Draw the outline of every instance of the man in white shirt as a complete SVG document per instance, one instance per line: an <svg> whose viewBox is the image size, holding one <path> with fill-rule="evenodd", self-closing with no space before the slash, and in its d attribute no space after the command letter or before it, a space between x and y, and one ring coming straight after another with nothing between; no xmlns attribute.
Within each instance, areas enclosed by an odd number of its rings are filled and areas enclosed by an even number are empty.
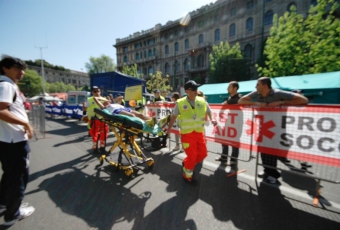
<svg viewBox="0 0 340 230"><path fill-rule="evenodd" d="M4 214L5 223L3 225L8 226L12 225L17 221L29 216L36 210L31 206L27 206L21 205L23 199L26 186L28 182L29 170L29 150L28 139L32 138L33 134L33 129L30 124L24 106L24 99L21 94L17 84L24 76L26 66L25 62L19 59L8 56L3 56L0 65L1 74L0 79L0 161L2 165L3 173L0 185L0 215Z"/></svg>

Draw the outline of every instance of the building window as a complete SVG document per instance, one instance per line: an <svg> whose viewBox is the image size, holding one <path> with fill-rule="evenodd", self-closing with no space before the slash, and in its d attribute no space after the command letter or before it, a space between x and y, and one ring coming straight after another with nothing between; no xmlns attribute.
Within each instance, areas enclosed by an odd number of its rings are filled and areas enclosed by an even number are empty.
<svg viewBox="0 0 340 230"><path fill-rule="evenodd" d="M185 50L189 49L189 39L186 39L185 41L184 48L185 46Z"/></svg>
<svg viewBox="0 0 340 230"><path fill-rule="evenodd" d="M165 47L165 53L166 55L169 54L169 46L167 44Z"/></svg>
<svg viewBox="0 0 340 230"><path fill-rule="evenodd" d="M248 1L246 4L247 10L250 10L254 8L254 2L252 1Z"/></svg>
<svg viewBox="0 0 340 230"><path fill-rule="evenodd" d="M198 40L199 40L199 44L202 44L203 42L203 34L200 34Z"/></svg>
<svg viewBox="0 0 340 230"><path fill-rule="evenodd" d="M140 52L140 58L143 58L143 52Z"/></svg>
<svg viewBox="0 0 340 230"><path fill-rule="evenodd" d="M214 41L219 41L220 39L220 29L216 29L214 33Z"/></svg>
<svg viewBox="0 0 340 230"><path fill-rule="evenodd" d="M252 60L252 45L249 44L245 46L244 53L245 58Z"/></svg>
<svg viewBox="0 0 340 230"><path fill-rule="evenodd" d="M152 57L152 50L150 48L148 51L148 57Z"/></svg>
<svg viewBox="0 0 340 230"><path fill-rule="evenodd" d="M203 67L204 65L204 58L202 54L201 53L198 57L197 62L197 67Z"/></svg>
<svg viewBox="0 0 340 230"><path fill-rule="evenodd" d="M236 8L232 8L230 11L230 16L235 16L236 14Z"/></svg>
<svg viewBox="0 0 340 230"><path fill-rule="evenodd" d="M139 60L139 53L136 53L135 56L135 60Z"/></svg>
<svg viewBox="0 0 340 230"><path fill-rule="evenodd" d="M252 18L248 18L246 21L246 32L254 31L253 30L253 19Z"/></svg>
<svg viewBox="0 0 340 230"><path fill-rule="evenodd" d="M124 63L128 62L128 57L126 56L124 56Z"/></svg>
<svg viewBox="0 0 340 230"><path fill-rule="evenodd" d="M178 52L178 43L177 41L174 45L174 51L177 52Z"/></svg>
<svg viewBox="0 0 340 230"><path fill-rule="evenodd" d="M291 12L291 7L294 6L296 10L297 8L295 3L290 3L287 7L287 11L290 12Z"/></svg>
<svg viewBox="0 0 340 230"><path fill-rule="evenodd" d="M147 57L146 52L145 50L144 52L144 58L146 58Z"/></svg>
<svg viewBox="0 0 340 230"><path fill-rule="evenodd" d="M170 73L170 65L167 63L165 63L165 73L168 74Z"/></svg>
<svg viewBox="0 0 340 230"><path fill-rule="evenodd" d="M273 23L273 11L269 11L267 12L266 12L264 20L264 26L272 25Z"/></svg>
<svg viewBox="0 0 340 230"><path fill-rule="evenodd" d="M197 23L197 27L200 28L204 27L205 23L205 20L202 20Z"/></svg>
<svg viewBox="0 0 340 230"><path fill-rule="evenodd" d="M156 56L156 48L153 48L153 56Z"/></svg>
<svg viewBox="0 0 340 230"><path fill-rule="evenodd" d="M140 44L139 43L135 43L135 49L136 49L140 48Z"/></svg>
<svg viewBox="0 0 340 230"><path fill-rule="evenodd" d="M274 0L265 0L266 2L267 3L272 1Z"/></svg>
<svg viewBox="0 0 340 230"><path fill-rule="evenodd" d="M174 74L178 73L179 71L179 62L176 60L174 64Z"/></svg>
<svg viewBox="0 0 340 230"><path fill-rule="evenodd" d="M152 45L153 44L153 40L152 39L148 39L147 42L148 45Z"/></svg>
<svg viewBox="0 0 340 230"><path fill-rule="evenodd" d="M230 25L229 30L229 37L234 37L236 34L236 26L234 23Z"/></svg>
<svg viewBox="0 0 340 230"><path fill-rule="evenodd" d="M127 52L128 51L128 47L123 47L123 52Z"/></svg>
<svg viewBox="0 0 340 230"><path fill-rule="evenodd" d="M151 74L153 73L153 69L151 65L148 67L148 73Z"/></svg>
<svg viewBox="0 0 340 230"><path fill-rule="evenodd" d="M189 70L189 61L187 57L184 62L184 70Z"/></svg>

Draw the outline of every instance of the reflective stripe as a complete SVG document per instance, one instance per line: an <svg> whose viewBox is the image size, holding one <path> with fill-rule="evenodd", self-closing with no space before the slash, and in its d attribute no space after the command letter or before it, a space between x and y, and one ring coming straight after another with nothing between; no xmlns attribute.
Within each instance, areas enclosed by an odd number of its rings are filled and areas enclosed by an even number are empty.
<svg viewBox="0 0 340 230"><path fill-rule="evenodd" d="M192 125L186 126L179 126L183 129L186 129L195 128L193 129L198 128L204 127L204 124L200 125L202 124L195 124L193 127Z"/></svg>

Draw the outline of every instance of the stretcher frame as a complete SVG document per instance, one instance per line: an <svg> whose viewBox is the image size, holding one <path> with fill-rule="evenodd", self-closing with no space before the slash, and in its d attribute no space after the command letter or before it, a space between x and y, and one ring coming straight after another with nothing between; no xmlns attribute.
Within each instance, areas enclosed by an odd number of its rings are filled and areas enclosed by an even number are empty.
<svg viewBox="0 0 340 230"><path fill-rule="evenodd" d="M117 139L107 153L102 155L99 160L102 166L104 160L115 167L117 170L123 170L126 176L129 177L133 174L134 170L133 169L144 163L152 170L155 161L151 158L147 158L143 153L136 142L136 137L141 137L143 133L140 124L135 124L132 122L130 122L121 115L111 115L106 113L99 109L95 108L94 111L98 116L97 118L103 122L109 125L114 133ZM107 158L109 157L117 147L120 148L117 162ZM125 165L122 161L123 157L129 162Z"/></svg>

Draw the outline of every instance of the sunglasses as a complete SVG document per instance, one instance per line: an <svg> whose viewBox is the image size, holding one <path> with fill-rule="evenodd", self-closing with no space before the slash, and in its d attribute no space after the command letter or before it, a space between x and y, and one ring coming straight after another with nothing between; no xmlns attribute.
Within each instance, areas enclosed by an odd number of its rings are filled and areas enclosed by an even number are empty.
<svg viewBox="0 0 340 230"><path fill-rule="evenodd" d="M94 90L92 91L96 93L97 92L101 92L98 90Z"/></svg>

